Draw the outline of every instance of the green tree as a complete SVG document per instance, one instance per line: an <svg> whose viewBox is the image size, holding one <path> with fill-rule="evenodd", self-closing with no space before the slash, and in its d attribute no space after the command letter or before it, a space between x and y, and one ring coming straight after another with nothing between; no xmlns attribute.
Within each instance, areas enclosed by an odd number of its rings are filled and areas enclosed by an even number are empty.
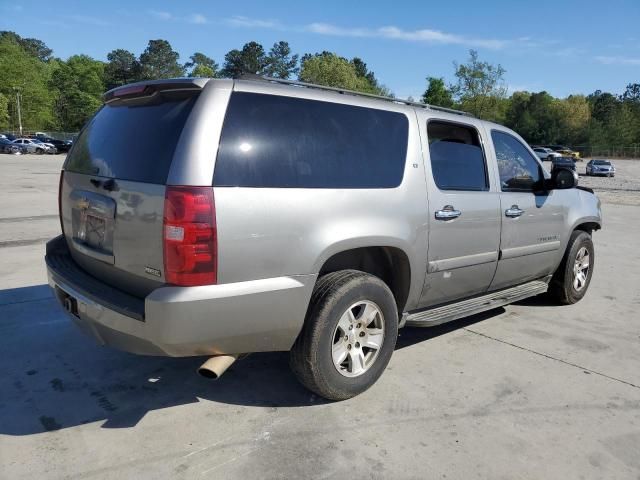
<svg viewBox="0 0 640 480"><path fill-rule="evenodd" d="M185 72L184 67L178 63L179 54L173 50L169 42L162 39L150 40L146 49L140 56L140 62L143 79L161 79L179 77L183 76Z"/></svg>
<svg viewBox="0 0 640 480"><path fill-rule="evenodd" d="M502 100L506 99L507 90L503 80L505 69L500 65L494 65L484 61L480 61L477 51L470 49L468 63L460 64L454 62L455 74L457 82L452 88L453 93L462 109L471 113L480 118L496 121L500 121L504 118L506 103Z"/></svg>
<svg viewBox="0 0 640 480"><path fill-rule="evenodd" d="M431 77L427 77L428 86L421 99L423 103L449 108L453 107L454 103L451 90L446 86L443 78Z"/></svg>
<svg viewBox="0 0 640 480"><path fill-rule="evenodd" d="M195 52L190 58L190 62L185 63L185 68L189 70L188 77L201 77L214 78L218 76L218 64L211 58L199 52Z"/></svg>
<svg viewBox="0 0 640 480"><path fill-rule="evenodd" d="M56 115L60 128L67 131L72 131L80 129L102 104L101 96L105 89L104 80L104 64L85 55L76 55L71 57L65 62L57 62L52 73L50 84L51 88L56 92Z"/></svg>
<svg viewBox="0 0 640 480"><path fill-rule="evenodd" d="M276 78L287 79L297 74L299 70L298 65L299 56L296 54L292 55L290 45L285 41L278 41L272 46L266 59L266 64L262 73L267 76Z"/></svg>
<svg viewBox="0 0 640 480"><path fill-rule="evenodd" d="M327 51L312 55L307 54L303 57L301 70L299 77L301 81L327 86L377 94L376 90L367 79L367 78L359 75L354 63L333 53Z"/></svg>
<svg viewBox="0 0 640 480"><path fill-rule="evenodd" d="M49 48L46 45L43 41L33 38L23 38L14 32L8 31L0 31L0 38L7 38L12 40L23 48L28 54L44 62L51 60L53 51Z"/></svg>
<svg viewBox="0 0 640 480"><path fill-rule="evenodd" d="M375 76L374 72L368 69L367 65L360 57L354 57L350 62L352 63L355 69L357 76L365 80L370 85L369 91L371 93L383 96L393 96L392 92L384 85L379 82Z"/></svg>
<svg viewBox="0 0 640 480"><path fill-rule="evenodd" d="M106 88L109 89L113 88L140 80L141 76L141 66L135 55L130 51L123 49L117 49L107 53L107 63L104 70Z"/></svg>
<svg viewBox="0 0 640 480"><path fill-rule="evenodd" d="M588 127L591 117L591 111L589 103L584 95L571 95L564 99L557 99L555 102L555 108L557 113L558 123L558 137L559 142L574 145L582 144L587 141L587 133Z"/></svg>
<svg viewBox="0 0 640 480"><path fill-rule="evenodd" d="M262 74L268 63L268 59L266 54L262 45L253 41L245 44L241 50L234 49L228 52L225 56L225 61L222 73L222 77L236 78L244 74Z"/></svg>
<svg viewBox="0 0 640 480"><path fill-rule="evenodd" d="M9 127L9 102L7 96L1 93L0 94L0 128L5 129Z"/></svg>
<svg viewBox="0 0 640 480"><path fill-rule="evenodd" d="M7 109L9 116L8 127L12 129L18 129L16 92L21 94L21 103L22 123L25 129L44 129L54 126L55 120L53 115L51 94L48 89L48 79L50 74L51 66L29 53L11 35L0 35L0 92L7 101Z"/></svg>

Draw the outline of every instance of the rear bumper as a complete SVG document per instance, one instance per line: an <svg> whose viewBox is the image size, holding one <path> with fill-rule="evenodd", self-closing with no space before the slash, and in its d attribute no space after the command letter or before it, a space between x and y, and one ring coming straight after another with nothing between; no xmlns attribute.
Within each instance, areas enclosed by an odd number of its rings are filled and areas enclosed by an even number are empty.
<svg viewBox="0 0 640 480"><path fill-rule="evenodd" d="M143 299L138 299L116 289L87 274L71 259L64 238L60 236L48 242L46 257L48 282L69 317L86 333L96 339L99 343L137 354L176 356L208 355L289 350L302 327L316 275L297 275L226 284L195 287L160 287Z"/></svg>

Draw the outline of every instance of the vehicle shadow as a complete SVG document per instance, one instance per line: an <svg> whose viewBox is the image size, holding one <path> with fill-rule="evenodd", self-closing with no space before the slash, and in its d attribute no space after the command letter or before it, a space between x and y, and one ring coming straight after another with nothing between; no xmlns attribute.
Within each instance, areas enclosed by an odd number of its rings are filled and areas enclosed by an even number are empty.
<svg viewBox="0 0 640 480"><path fill-rule="evenodd" d="M0 434L21 436L41 433L103 420L102 428L132 428L150 411L199 402L203 400L228 404L271 408L284 407L302 407L324 404L325 400L311 393L299 384L288 367L288 352L255 353L235 363L224 376L215 382L198 376L195 372L205 357L175 358L138 356L99 346L92 340L81 334L58 306L46 285L0 291ZM397 348L402 349L499 314L502 309L497 310L442 326L430 328L404 328L400 333Z"/></svg>

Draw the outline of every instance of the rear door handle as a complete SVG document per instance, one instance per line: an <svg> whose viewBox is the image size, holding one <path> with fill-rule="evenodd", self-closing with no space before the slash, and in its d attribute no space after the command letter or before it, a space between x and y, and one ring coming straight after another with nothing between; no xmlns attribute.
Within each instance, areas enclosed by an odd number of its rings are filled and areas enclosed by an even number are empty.
<svg viewBox="0 0 640 480"><path fill-rule="evenodd" d="M441 220L449 220L457 218L461 216L462 212L456 209L451 205L446 205L442 209L435 212L435 218Z"/></svg>
<svg viewBox="0 0 640 480"><path fill-rule="evenodd" d="M516 205L512 205L511 207L505 210L505 215L508 217L513 218L521 216L524 212L525 211L521 209Z"/></svg>

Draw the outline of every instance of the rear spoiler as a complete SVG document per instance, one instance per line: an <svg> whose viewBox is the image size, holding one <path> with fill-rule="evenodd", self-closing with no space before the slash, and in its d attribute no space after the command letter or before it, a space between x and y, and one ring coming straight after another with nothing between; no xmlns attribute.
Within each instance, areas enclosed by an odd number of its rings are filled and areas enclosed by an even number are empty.
<svg viewBox="0 0 640 480"><path fill-rule="evenodd" d="M206 78L176 78L172 79L143 81L114 88L103 94L103 100L105 104L120 99L125 99L145 97L151 96L160 91L178 91L191 90L198 91L202 89L210 79Z"/></svg>

